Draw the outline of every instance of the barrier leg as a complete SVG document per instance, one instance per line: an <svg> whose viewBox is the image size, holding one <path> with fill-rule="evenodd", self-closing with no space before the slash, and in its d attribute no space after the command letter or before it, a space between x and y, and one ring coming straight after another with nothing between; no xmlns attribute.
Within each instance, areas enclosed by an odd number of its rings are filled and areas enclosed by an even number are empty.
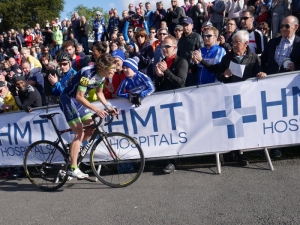
<svg viewBox="0 0 300 225"><path fill-rule="evenodd" d="M216 155L216 159L217 169L217 174L221 174L221 169L220 158L220 154L218 153L214 154Z"/></svg>
<svg viewBox="0 0 300 225"><path fill-rule="evenodd" d="M97 173L100 174L101 166L101 164L99 164L97 169ZM96 183L98 180L96 176L95 181Z"/></svg>
<svg viewBox="0 0 300 225"><path fill-rule="evenodd" d="M270 170L274 171L274 166L273 168L272 162L270 158L268 149L266 148L264 148L265 157L266 157Z"/></svg>

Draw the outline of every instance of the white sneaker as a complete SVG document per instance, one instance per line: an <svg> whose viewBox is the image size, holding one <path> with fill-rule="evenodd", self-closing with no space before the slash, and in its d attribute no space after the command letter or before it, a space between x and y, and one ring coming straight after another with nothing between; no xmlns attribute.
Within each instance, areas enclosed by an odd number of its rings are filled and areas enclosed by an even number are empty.
<svg viewBox="0 0 300 225"><path fill-rule="evenodd" d="M89 177L89 175L84 173L78 168L74 169L76 170L68 170L68 175L74 177L76 177L82 179L88 177Z"/></svg>

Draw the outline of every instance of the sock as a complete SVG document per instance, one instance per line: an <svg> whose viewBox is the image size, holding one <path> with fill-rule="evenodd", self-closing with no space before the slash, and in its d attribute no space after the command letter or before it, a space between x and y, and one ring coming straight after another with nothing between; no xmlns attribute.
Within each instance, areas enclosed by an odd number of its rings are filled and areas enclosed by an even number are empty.
<svg viewBox="0 0 300 225"><path fill-rule="evenodd" d="M78 168L77 164L76 166L71 165L70 167L72 171L73 170L74 170Z"/></svg>

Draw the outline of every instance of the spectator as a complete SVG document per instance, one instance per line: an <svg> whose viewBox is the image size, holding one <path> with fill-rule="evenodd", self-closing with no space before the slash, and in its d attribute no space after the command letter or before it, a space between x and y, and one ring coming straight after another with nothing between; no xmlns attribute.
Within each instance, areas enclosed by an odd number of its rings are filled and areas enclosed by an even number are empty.
<svg viewBox="0 0 300 225"><path fill-rule="evenodd" d="M233 19L229 19L226 24L226 29L224 34L219 37L219 45L225 49L226 51L226 53L228 53L232 50L232 46L231 44L232 40L232 36L234 35L237 30L237 26L235 20Z"/></svg>
<svg viewBox="0 0 300 225"><path fill-rule="evenodd" d="M109 45L110 49L110 53L118 49L119 49L119 42L117 41L111 41Z"/></svg>
<svg viewBox="0 0 300 225"><path fill-rule="evenodd" d="M33 41L33 45L39 45L39 46L43 44L43 38L39 29L38 30L37 28L35 37Z"/></svg>
<svg viewBox="0 0 300 225"><path fill-rule="evenodd" d="M75 49L76 47L77 46L79 42L78 41L75 37L73 33L70 33L69 38L69 40L73 42L74 44Z"/></svg>
<svg viewBox="0 0 300 225"><path fill-rule="evenodd" d="M154 41L158 40L156 37L156 30L153 26L151 29L150 27L150 31L149 40L150 44L152 45Z"/></svg>
<svg viewBox="0 0 300 225"><path fill-rule="evenodd" d="M21 53L24 59L27 60L30 66L30 69L36 68L38 70L36 71L41 71L42 67L40 63L37 59L30 55L30 50L28 48L24 47L23 47L21 51Z"/></svg>
<svg viewBox="0 0 300 225"><path fill-rule="evenodd" d="M267 9L268 11L267 5L264 4L260 6L260 10L259 14L256 18L256 20L255 20L257 24L264 22L267 23L268 21L268 14Z"/></svg>
<svg viewBox="0 0 300 225"><path fill-rule="evenodd" d="M33 39L32 34L31 36L28 28L25 33L25 38L24 38L26 46L30 48L33 44Z"/></svg>
<svg viewBox="0 0 300 225"><path fill-rule="evenodd" d="M156 77L155 68L156 64L161 61L164 57L162 50L162 49L161 45L163 41L168 35L169 34L167 29L159 29L157 33L158 39L157 41L153 42L152 47L154 53L153 66L153 75L149 77L155 82Z"/></svg>
<svg viewBox="0 0 300 225"><path fill-rule="evenodd" d="M108 24L107 31L110 36L113 33L113 29L116 27L120 28L119 27L121 22L116 10L110 10L110 14L113 16L109 19Z"/></svg>
<svg viewBox="0 0 300 225"><path fill-rule="evenodd" d="M151 9L150 2L146 2L145 4L145 8L146 8L144 16L146 21L147 21L147 27L150 28L154 25L153 17L153 13L154 13Z"/></svg>
<svg viewBox="0 0 300 225"><path fill-rule="evenodd" d="M153 18L154 26L156 29L157 31L160 27L161 23L161 21L165 20L166 12L164 8L163 10L163 5L162 1L160 1L156 3L156 8L157 8L153 15Z"/></svg>
<svg viewBox="0 0 300 225"><path fill-rule="evenodd" d="M177 40L173 36L169 35L163 39L164 40L162 44L163 54L165 57L165 59L158 63L155 68L157 78L156 79L156 85L157 91L163 91L172 90L184 87L186 78L188 71L188 65L187 61L183 58L176 56ZM165 167L163 171L166 173L170 173L175 170L175 166L176 162L175 160L171 160L167 162Z"/></svg>
<svg viewBox="0 0 300 225"><path fill-rule="evenodd" d="M19 51L17 46L13 46L12 49L14 53L14 58L19 66L20 64L21 66L22 57L21 53Z"/></svg>
<svg viewBox="0 0 300 225"><path fill-rule="evenodd" d="M110 99L115 98L117 97L116 93L118 88L122 82L126 77L125 73L123 71L123 61L125 60L124 55L124 53L120 50L114 50L111 55L114 57L116 66L116 71L112 77L110 78L105 78L105 86L103 92L106 99Z"/></svg>
<svg viewBox="0 0 300 225"><path fill-rule="evenodd" d="M183 33L183 26L179 25L178 24L175 28L174 32L175 34L176 39L178 42L181 37Z"/></svg>
<svg viewBox="0 0 300 225"><path fill-rule="evenodd" d="M206 3L205 4L204 0L198 0L198 3L196 4L197 8L196 14L197 14L198 25L198 29L195 30L199 30L197 31L200 32L203 24L205 22L208 15Z"/></svg>
<svg viewBox="0 0 300 225"><path fill-rule="evenodd" d="M242 81L252 77L256 77L261 78L266 77L265 73L261 72L262 70L259 57L254 53L251 50L248 45L249 39L249 31L242 30L235 33L232 38L233 51L225 55L222 59L218 69L217 76L218 80L224 83L230 83ZM239 74L239 76L234 75L229 68L231 62L238 64L246 65L243 74ZM240 150L239 154L237 154L240 165L245 166L249 164L245 156Z"/></svg>
<svg viewBox="0 0 300 225"><path fill-rule="evenodd" d="M262 22L257 25L257 29L261 31L264 36L267 37L268 42L270 40L269 31L270 30L267 23L266 22Z"/></svg>
<svg viewBox="0 0 300 225"><path fill-rule="evenodd" d="M20 73L20 71L19 71L21 68L17 63L15 59L16 58L10 57L9 60L8 60L11 67L10 66L10 70L14 72L15 73Z"/></svg>
<svg viewBox="0 0 300 225"><path fill-rule="evenodd" d="M168 10L165 19L168 24L168 27L169 33L173 35L174 37L174 30L176 25L180 24L181 20L186 16L184 9L182 7L178 6L177 0L171 0L171 5L172 5Z"/></svg>
<svg viewBox="0 0 300 225"><path fill-rule="evenodd" d="M37 90L40 94L42 100L42 104L43 106L47 105L45 96L44 91L44 78L42 74L39 72L42 70L38 70L30 67L30 63L28 61L24 61L23 63L22 61L22 69L24 74L24 78L27 82L29 84L37 89Z"/></svg>
<svg viewBox="0 0 300 225"><path fill-rule="evenodd" d="M6 112L15 111L19 110L19 107L17 105L15 100L13 96L9 90L10 89L6 86L6 82L2 81L0 81L0 98L4 101L1 101L0 112L1 113Z"/></svg>
<svg viewBox="0 0 300 225"><path fill-rule="evenodd" d="M60 52L57 56L57 62L61 71L61 80L59 77L56 71L54 70L50 70L49 72L48 79L51 85L52 85L51 89L53 94L57 96L61 96L60 95L64 89L68 84L69 81L75 76L77 72L72 68L72 58L70 54L66 52Z"/></svg>
<svg viewBox="0 0 300 225"><path fill-rule="evenodd" d="M143 8L143 4L141 1L139 4L140 11L142 16L145 16L145 12Z"/></svg>
<svg viewBox="0 0 300 225"><path fill-rule="evenodd" d="M45 46L49 46L52 42L53 44L53 31L51 30L49 22L47 23L46 24L43 30L42 29L42 34L44 37L44 41L43 45Z"/></svg>
<svg viewBox="0 0 300 225"><path fill-rule="evenodd" d="M129 56L128 52L127 52L125 39L123 35L123 34L120 33L117 35L119 44L120 44L119 49L123 51L125 55L125 59L127 59Z"/></svg>
<svg viewBox="0 0 300 225"><path fill-rule="evenodd" d="M35 47L37 55L37 59L41 60L40 59L42 54L41 49L39 45L36 45Z"/></svg>
<svg viewBox="0 0 300 225"><path fill-rule="evenodd" d="M219 64L226 53L224 48L220 47L217 43L218 31L215 27L208 28L210 29L205 30L203 35L204 41L204 45L205 46L200 49L195 51L192 55L192 59L195 64L197 68L198 82L197 84L200 85L204 84L213 83L216 81L216 77L215 73L218 71L215 69L210 69L210 66ZM215 66L214 68L219 68Z"/></svg>
<svg viewBox="0 0 300 225"><path fill-rule="evenodd" d="M111 41L117 41L117 34L113 33L112 35L111 33Z"/></svg>
<svg viewBox="0 0 300 225"><path fill-rule="evenodd" d="M128 11L126 10L125 9L122 13L122 19L121 17L120 22L119 31L122 32L123 32L123 31L125 24L126 20L127 22L128 16Z"/></svg>
<svg viewBox="0 0 300 225"><path fill-rule="evenodd" d="M81 43L84 49L84 52L87 56L89 53L88 44L88 40L89 26L87 21L86 20L85 16L81 16L80 21L80 29Z"/></svg>
<svg viewBox="0 0 300 225"><path fill-rule="evenodd" d="M162 21L161 24L160 28L167 29L168 29L168 27L166 21Z"/></svg>
<svg viewBox="0 0 300 225"><path fill-rule="evenodd" d="M189 68L192 68L193 63L192 62L191 57L191 53L196 50L199 49L204 46L202 37L199 34L192 31L193 27L193 20L189 17L185 17L182 21L183 30L183 34L181 38L179 39L178 44L178 50L177 55L182 58L186 59L189 64ZM186 86L196 85L197 83L196 76L192 75L190 71L187 77L186 82Z"/></svg>
<svg viewBox="0 0 300 225"><path fill-rule="evenodd" d="M69 20L66 21L66 26L64 27L62 33L63 31L63 37L64 41L68 40L69 36L69 34L72 32L71 21Z"/></svg>
<svg viewBox="0 0 300 225"><path fill-rule="evenodd" d="M213 25L213 26L217 28L219 32L220 35L222 31L223 20L224 18L225 4L223 0L215 0L213 4L208 4L208 12L212 14L211 15L210 20Z"/></svg>
<svg viewBox="0 0 300 225"><path fill-rule="evenodd" d="M80 58L80 56L75 54L75 46L73 41L69 40L70 41L65 41L62 46L63 51L67 52L71 55L72 59L72 68L77 71L81 70L83 67L87 66L87 64L85 60Z"/></svg>
<svg viewBox="0 0 300 225"><path fill-rule="evenodd" d="M51 61L52 61L52 57L49 51L49 47L47 46L41 46L41 56L47 56L50 60Z"/></svg>
<svg viewBox="0 0 300 225"><path fill-rule="evenodd" d="M134 8L132 3L130 3L128 7L129 11L128 9L128 15L131 16L135 14L135 12L133 10Z"/></svg>
<svg viewBox="0 0 300 225"><path fill-rule="evenodd" d="M123 70L126 76L127 76L122 82L119 87L117 91L117 96L120 97L128 99L130 103L134 104L137 107L141 105L141 100L145 98L147 96L154 92L155 89L153 84L150 78L146 75L138 71L138 58L134 57L126 60L123 63Z"/></svg>
<svg viewBox="0 0 300 225"><path fill-rule="evenodd" d="M271 7L272 7L271 11L272 15L272 38L277 37L278 33L279 33L278 30L280 24L282 24L282 22L286 16L290 15L290 8L291 0L273 0L272 3Z"/></svg>
<svg viewBox="0 0 300 225"><path fill-rule="evenodd" d="M185 11L186 14L190 6L189 4L189 0L184 0L184 5L181 6Z"/></svg>
<svg viewBox="0 0 300 225"><path fill-rule="evenodd" d="M77 12L74 12L72 19L71 17L71 21L72 33L74 34L74 38L79 41L80 41L80 18Z"/></svg>
<svg viewBox="0 0 300 225"><path fill-rule="evenodd" d="M150 44L148 35L147 35L145 30L140 30L135 34L135 38L137 41L138 50L135 55L139 58L138 66L138 70L142 73L147 74L153 74L152 67L152 61L154 56L152 47Z"/></svg>
<svg viewBox="0 0 300 225"><path fill-rule="evenodd" d="M62 46L63 40L63 36L61 30L60 30L58 25L56 24L54 24L53 27L53 43L55 46L55 52L60 50Z"/></svg>
<svg viewBox="0 0 300 225"><path fill-rule="evenodd" d="M42 106L42 102L40 94L35 87L31 86L30 84L26 83L25 77L19 74L14 77L14 85L18 88L18 92L12 93L14 96L16 103L20 110L24 110L27 112L31 112L33 108L40 107Z"/></svg>
<svg viewBox="0 0 300 225"><path fill-rule="evenodd" d="M83 50L84 50L82 45L80 44L78 44L76 48L76 55L79 55L81 59L87 60L86 59L86 55Z"/></svg>
<svg viewBox="0 0 300 225"><path fill-rule="evenodd" d="M103 54L107 52L108 47L107 42L96 42L93 47L92 50L92 62L95 62L97 58L98 58Z"/></svg>
<svg viewBox="0 0 300 225"><path fill-rule="evenodd" d="M263 34L253 26L254 19L254 15L252 11L248 9L242 12L241 23L241 28L246 30L248 31L250 36L249 35L250 40L248 44L249 44L249 47L253 53L257 54L261 54L262 53L267 42L267 38L263 36Z"/></svg>
<svg viewBox="0 0 300 225"><path fill-rule="evenodd" d="M198 27L199 28L198 18L199 10L196 4L195 5L195 0L189 0L190 6L186 14L186 16L190 17L193 21L194 27L194 31L198 33L199 33Z"/></svg>
<svg viewBox="0 0 300 225"><path fill-rule="evenodd" d="M226 10L228 13L228 18L230 19L234 19L236 24L239 24L240 20L240 17L242 12L244 8L244 0L237 0L239 1L233 0L231 0L226 2L226 7L225 5Z"/></svg>
<svg viewBox="0 0 300 225"><path fill-rule="evenodd" d="M287 16L283 21L280 29L281 31L281 36L271 39L267 45L266 48L261 57L261 61L264 73L265 72L268 74L273 74L285 72L290 71L300 70L300 59L299 55L300 49L300 38L295 35L296 32L299 27L299 22L297 18L293 16ZM289 59L288 63L284 64L285 59Z"/></svg>

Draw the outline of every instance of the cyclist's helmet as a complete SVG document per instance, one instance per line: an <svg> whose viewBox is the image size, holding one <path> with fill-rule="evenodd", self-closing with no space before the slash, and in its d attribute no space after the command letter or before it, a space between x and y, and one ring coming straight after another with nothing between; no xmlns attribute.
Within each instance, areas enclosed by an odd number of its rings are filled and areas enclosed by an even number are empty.
<svg viewBox="0 0 300 225"><path fill-rule="evenodd" d="M71 55L67 52L61 51L63 52L61 52L56 56L56 60L57 62L68 61L72 61L72 59Z"/></svg>

